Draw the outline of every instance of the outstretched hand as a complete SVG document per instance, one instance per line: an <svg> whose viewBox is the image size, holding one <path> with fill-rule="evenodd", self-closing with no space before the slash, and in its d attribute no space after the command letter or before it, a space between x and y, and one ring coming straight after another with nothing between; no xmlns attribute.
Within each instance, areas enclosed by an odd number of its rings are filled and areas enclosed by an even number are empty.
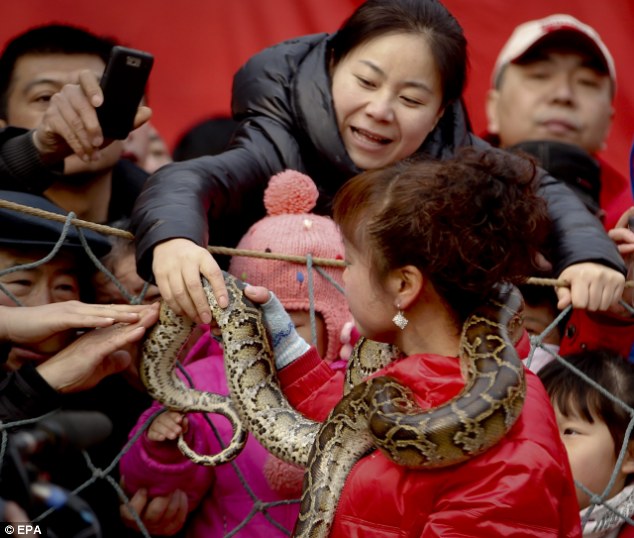
<svg viewBox="0 0 634 538"><path fill-rule="evenodd" d="M222 271L208 250L187 239L179 238L162 242L154 248L152 270L162 298L178 315L185 315L198 323L209 324L212 318L211 311L201 281L201 274L209 281L219 305L224 308L228 305L228 296Z"/></svg>
<svg viewBox="0 0 634 538"><path fill-rule="evenodd" d="M90 69L79 71L77 83L67 84L57 93L53 95L41 122L33 132L33 142L45 162L57 162L74 153L86 161L97 160L99 156L99 149L109 144L113 141L104 139L98 120L96 110L103 102L103 95L97 75ZM152 110L145 106L140 106L134 121L134 129L150 120Z"/></svg>
<svg viewBox="0 0 634 538"><path fill-rule="evenodd" d="M176 490L168 495L149 498L146 489L139 489L131 498L129 504L139 516L147 530L151 535L169 536L173 535L181 529L185 523L188 512L188 497L182 490ZM120 515L125 525L136 530L140 530L134 518L130 509L127 505L123 504L120 507Z"/></svg>
<svg viewBox="0 0 634 538"><path fill-rule="evenodd" d="M148 440L156 442L175 441L181 435L187 432L188 424L187 417L179 412L168 410L158 416L153 420L148 429L147 434Z"/></svg>
<svg viewBox="0 0 634 538"><path fill-rule="evenodd" d="M255 303L261 304L264 323L273 343L273 351L276 368L281 369L295 361L309 350L310 346L306 341L297 331L291 318L278 298L266 288L259 286L246 286L245 295Z"/></svg>
<svg viewBox="0 0 634 538"><path fill-rule="evenodd" d="M244 290L245 296L253 302L261 305L267 302L271 297L271 292L265 287L261 286L247 285Z"/></svg>
<svg viewBox="0 0 634 538"><path fill-rule="evenodd" d="M629 225L629 220L634 217L634 207L631 207L623 213L617 222L614 228L608 231L608 235L615 243L621 255L628 266L632 265L634 262L634 231Z"/></svg>
<svg viewBox="0 0 634 538"><path fill-rule="evenodd" d="M634 276L634 230L629 224L630 219L634 216L634 207L631 207L623 213L617 222L614 228L608 231L608 235L615 243L628 268L628 280L632 280ZM628 286L623 293L623 300L630 305L634 305L634 288ZM628 317L632 315L620 305L619 312Z"/></svg>
<svg viewBox="0 0 634 538"><path fill-rule="evenodd" d="M51 387L62 393L70 393L88 389L94 386L107 376L122 371L130 365L132 358L131 353L123 348L129 344L138 342L149 328L157 322L159 313L159 302L152 305L145 305L141 311L138 321L134 323L122 323L92 330L81 336L57 354L37 366L38 371Z"/></svg>
<svg viewBox="0 0 634 538"><path fill-rule="evenodd" d="M119 322L126 323L134 323L140 320L140 314L146 307L142 305L111 305L89 304L73 300L34 306L26 306L18 307L0 306L0 340L8 340L17 344L37 344L58 333L71 329L77 329L107 327Z"/></svg>

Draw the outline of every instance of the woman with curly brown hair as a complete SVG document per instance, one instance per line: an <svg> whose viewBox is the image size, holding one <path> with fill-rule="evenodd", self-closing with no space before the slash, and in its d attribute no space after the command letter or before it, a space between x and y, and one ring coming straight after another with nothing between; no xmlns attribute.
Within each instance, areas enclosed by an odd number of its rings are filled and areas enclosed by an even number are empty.
<svg viewBox="0 0 634 538"><path fill-rule="evenodd" d="M547 394L534 374L523 369L519 360L527 351L525 330L491 313L492 297L502 297L530 273L534 253L540 249L550 226L545 203L536 193L536 169L532 161L497 150L466 149L450 160L405 162L358 175L343 186L334 199L334 216L343 236L347 266L344 273L345 294L359 332L365 338L397 346L403 354L386 365L374 365L375 372L347 393L327 420L331 423L345 411L345 402L358 386L395 382L411 391L416 420L409 418L390 429L377 426L377 410L369 412L368 427L375 439L391 438L354 463L345 477L328 532L330 536L487 536L580 536L578 510L569 466ZM334 394L342 397L343 374L331 371L311 350L296 358L283 351L292 347L287 340L274 350L280 383L291 404L306 416L322 421L330 412ZM341 460L346 459L345 440L336 438L348 428L343 418L335 429L322 427L312 450L322 459L312 460L304 481L306 503L321 492L309 490L316 484L328 490ZM500 378L491 377L483 392L470 385L474 367L481 378L511 371L526 382L523 403L514 415L506 409L505 425L496 441L474 448L468 445L489 427L483 408L491 404L513 405L515 386L493 391ZM276 342L281 333L267 319L271 298L265 305L265 320ZM443 408L445 425L434 431L434 412ZM471 398L482 411L474 418L463 398ZM481 358L490 355L497 363L485 372ZM321 477L315 471L314 462L325 460ZM503 348L513 355L508 361L495 351ZM453 452L465 456L457 462L445 455ZM461 423L454 432L452 419ZM398 448L388 449L392 440Z"/></svg>

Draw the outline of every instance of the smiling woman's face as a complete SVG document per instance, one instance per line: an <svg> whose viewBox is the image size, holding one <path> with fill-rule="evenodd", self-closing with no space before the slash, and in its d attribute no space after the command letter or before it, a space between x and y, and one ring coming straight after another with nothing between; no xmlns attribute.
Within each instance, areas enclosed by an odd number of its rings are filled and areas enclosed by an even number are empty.
<svg viewBox="0 0 634 538"><path fill-rule="evenodd" d="M346 149L353 162L361 169L372 169L382 167L410 156L417 150L436 125L443 112L442 105L442 84L437 66L426 38L421 34L393 33L374 38L356 47L334 67L332 75L332 94L339 130Z"/></svg>

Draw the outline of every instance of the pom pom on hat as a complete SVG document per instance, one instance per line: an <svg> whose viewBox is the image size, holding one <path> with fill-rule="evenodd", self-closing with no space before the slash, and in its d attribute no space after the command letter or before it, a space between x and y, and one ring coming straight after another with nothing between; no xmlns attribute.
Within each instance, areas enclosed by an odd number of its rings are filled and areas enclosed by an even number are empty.
<svg viewBox="0 0 634 538"><path fill-rule="evenodd" d="M270 181L264 194L264 204L269 216L288 214L300 214L309 213L315 206L319 195L318 190L311 178L306 175L294 170L286 170L271 177Z"/></svg>

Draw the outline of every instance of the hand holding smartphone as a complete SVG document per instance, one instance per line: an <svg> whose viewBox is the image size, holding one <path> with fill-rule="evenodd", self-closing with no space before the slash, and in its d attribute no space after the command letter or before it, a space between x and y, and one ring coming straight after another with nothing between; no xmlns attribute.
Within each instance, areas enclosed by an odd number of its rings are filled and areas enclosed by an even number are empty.
<svg viewBox="0 0 634 538"><path fill-rule="evenodd" d="M116 45L112 50L109 60L101 80L101 86L104 100L101 106L96 109L98 118L105 138L118 139L125 139L133 127L135 115L143 97L154 59L150 53Z"/></svg>

